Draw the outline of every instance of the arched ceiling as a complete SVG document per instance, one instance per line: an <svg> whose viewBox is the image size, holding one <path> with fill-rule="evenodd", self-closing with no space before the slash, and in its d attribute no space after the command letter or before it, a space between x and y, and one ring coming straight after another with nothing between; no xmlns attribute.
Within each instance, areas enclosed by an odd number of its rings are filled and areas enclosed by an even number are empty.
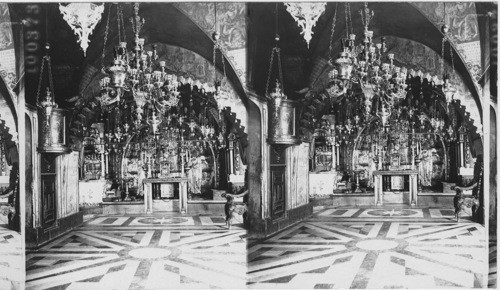
<svg viewBox="0 0 500 290"><path fill-rule="evenodd" d="M313 30L314 34L308 50L297 25L285 9L282 4L278 5L280 44L282 55L285 84L285 91L290 98L298 98L296 91L309 86L316 80L310 79L311 75L318 76L316 64L325 64L328 58L330 42L331 28L336 3L330 2ZM438 27L410 3L386 2L369 2L369 8L373 10L375 14L369 28L374 31L374 37L387 36L393 36L418 42L441 54L441 47L442 35ZM249 60L254 63L249 66L252 83L258 94L263 94L266 82L270 51L274 45L274 3L249 3L249 41L250 45ZM472 78L464 62L456 50L454 50L454 65L457 72L462 78L465 85L471 93L477 108L481 107L479 94ZM344 3L338 3L332 57L335 59L340 51L340 39L346 35ZM358 11L363 7L363 3L351 2L351 10L352 22L357 38L361 37L363 28ZM451 63L450 53L444 55L447 62Z"/></svg>
<svg viewBox="0 0 500 290"><path fill-rule="evenodd" d="M51 57L56 99L60 106L69 108L65 100L72 98L81 92L78 83L83 82L84 87L89 81L89 71L101 70L101 61L106 23L109 7L112 6L109 23L109 35L106 45L104 65L109 65L112 60L113 48L118 42L117 26L116 3L105 3L106 7L101 20L97 25L90 37L90 44L85 57L78 43L78 38L64 20L59 11L59 3L45 3L40 6L36 29L40 37L39 42L40 50L38 55L39 59L45 54L44 43L48 41L51 45L50 53ZM212 62L213 44L210 33L204 30L183 11L171 3L141 3L139 13L146 21L140 35L146 39L146 43L161 43L176 46L190 50L208 60ZM236 92L247 107L248 101L243 86L231 64L226 57L225 64L227 77ZM132 15L133 7L132 3L119 3L124 7L123 19L125 23L127 40L130 44L133 39L133 34L129 19ZM30 17L28 4L19 3L9 5L22 18ZM27 102L34 105L34 97L31 91L36 89L38 75L34 75L27 86ZM222 71L222 63L219 57L216 64L217 70Z"/></svg>
<svg viewBox="0 0 500 290"><path fill-rule="evenodd" d="M172 3L141 3L139 15L146 20L144 27L142 28L140 36L145 38L145 43L162 43L180 47L190 50L208 60L212 60L213 56L213 48L214 44L210 36ZM83 67L91 66L101 68L102 45L105 33L106 21L109 5L107 5L103 20L96 28ZM248 102L243 86L230 62L225 57L225 69L227 77L236 92L246 106ZM109 31L108 41L106 47L106 56L108 56L106 63L109 63L113 48L118 42L118 36L116 26ZM132 13L132 9L131 5L124 5L124 19L128 20ZM133 39L133 34L128 21L126 21L126 36L129 41ZM116 7L113 6L110 19L110 25L116 25ZM216 66L219 71L223 71L222 66L222 61L218 59Z"/></svg>
<svg viewBox="0 0 500 290"><path fill-rule="evenodd" d="M3 78L4 77L0 77L0 134L3 134L6 139L7 143L13 142L17 142L17 116L16 105L12 97L12 94Z"/></svg>

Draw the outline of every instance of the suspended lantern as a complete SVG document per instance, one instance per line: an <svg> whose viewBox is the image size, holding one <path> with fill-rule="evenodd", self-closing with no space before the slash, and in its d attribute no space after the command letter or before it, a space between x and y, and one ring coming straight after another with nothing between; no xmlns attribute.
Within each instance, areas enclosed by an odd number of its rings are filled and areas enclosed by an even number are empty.
<svg viewBox="0 0 500 290"><path fill-rule="evenodd" d="M107 69L107 73L109 74L110 82L110 86L114 88L118 88L120 89L125 87L125 83L127 76L126 63L124 59L126 54L126 42L121 42L119 46L115 48L115 57L112 66Z"/></svg>
<svg viewBox="0 0 500 290"><path fill-rule="evenodd" d="M65 153L69 152L69 148L66 145L66 123L65 110L58 108L55 102L50 58L48 52L50 48L49 44L46 45L47 54L43 57L36 99L38 108L38 114L42 116L39 120L39 126L40 130L39 135L39 144L38 151L44 153ZM46 95L42 101L40 101L40 93L43 77L45 63L47 63L48 71L49 86L46 91Z"/></svg>
<svg viewBox="0 0 500 290"><path fill-rule="evenodd" d="M339 55L341 56L336 60L336 64L339 78L343 80L347 80L351 79L351 75L352 71L353 68L351 58L350 60L349 55L347 52L343 52Z"/></svg>
<svg viewBox="0 0 500 290"><path fill-rule="evenodd" d="M286 95L284 94L283 83L283 76L281 66L280 49L278 45L279 39L279 35L276 34L275 38L276 44L272 51L269 68L265 91L267 99L269 100L269 106L272 108L269 112L269 123L268 142L272 144L289 145L296 144L300 142L298 138L295 135L295 102L287 99ZM277 58L278 76L280 78L276 80L275 87L272 92L268 93L269 84L273 64L274 54L276 54Z"/></svg>

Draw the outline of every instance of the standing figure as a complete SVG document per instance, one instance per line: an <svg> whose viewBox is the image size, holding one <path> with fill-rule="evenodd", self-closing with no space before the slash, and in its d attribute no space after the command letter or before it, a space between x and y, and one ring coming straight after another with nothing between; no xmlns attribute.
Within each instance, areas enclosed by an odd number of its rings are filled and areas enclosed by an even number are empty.
<svg viewBox="0 0 500 290"><path fill-rule="evenodd" d="M137 196L144 197L144 187L143 180L146 179L147 166L139 162L137 177Z"/></svg>
<svg viewBox="0 0 500 290"><path fill-rule="evenodd" d="M478 155L474 168L474 176L472 181L467 185L463 187L457 186L455 187L456 193L454 200L455 214L457 222L460 220L460 215L464 207L468 207L472 209L472 220L478 222L483 222L480 218L483 213L479 211L481 208L481 204L483 200L482 184L483 180L483 164L482 155ZM464 190L473 190L471 195L464 194Z"/></svg>
<svg viewBox="0 0 500 290"><path fill-rule="evenodd" d="M201 159L198 155L198 157L192 157L190 161L191 168L190 169L188 173L188 183L191 194L201 194L202 174L202 168Z"/></svg>
<svg viewBox="0 0 500 290"><path fill-rule="evenodd" d="M9 186L4 192L0 194L0 196L8 196L8 204L10 205L10 209L8 213L8 224L9 228L16 231L20 231L20 220L19 189L19 164L16 162L12 164L9 179Z"/></svg>

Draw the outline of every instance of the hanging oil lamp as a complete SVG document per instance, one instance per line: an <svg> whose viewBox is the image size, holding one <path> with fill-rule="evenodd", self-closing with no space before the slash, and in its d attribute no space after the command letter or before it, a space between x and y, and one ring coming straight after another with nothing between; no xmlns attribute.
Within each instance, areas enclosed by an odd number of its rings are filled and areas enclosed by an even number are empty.
<svg viewBox="0 0 500 290"><path fill-rule="evenodd" d="M49 53L50 46L47 42L46 47L46 55L43 57L42 62L36 98L37 101L38 113L44 117L39 118L39 126L40 130L39 137L39 144L38 151L44 153L67 153L69 150L65 143L66 143L66 124L65 111L59 108L55 102L53 82L51 70L51 61ZM45 64L47 64L47 71L49 83L49 87L47 87L45 97L40 102L40 94L44 72Z"/></svg>
<svg viewBox="0 0 500 290"><path fill-rule="evenodd" d="M279 43L280 37L278 33L278 27L276 26L275 42L276 42L275 46L272 50L265 89L265 95L271 108L269 111L269 120L268 142L272 144L287 145L285 146L296 144L300 142L295 135L295 102L287 99L287 98L284 92L284 85ZM277 75L274 89L270 93L269 88L274 60L275 55L276 56ZM275 13L277 22L278 13L277 9L278 5L276 2L276 9Z"/></svg>

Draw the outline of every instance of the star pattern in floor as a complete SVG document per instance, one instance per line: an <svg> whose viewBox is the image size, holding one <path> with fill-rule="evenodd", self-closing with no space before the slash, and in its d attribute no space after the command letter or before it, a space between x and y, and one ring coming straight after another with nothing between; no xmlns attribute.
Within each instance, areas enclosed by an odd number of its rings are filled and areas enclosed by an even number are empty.
<svg viewBox="0 0 500 290"><path fill-rule="evenodd" d="M308 220L292 227L268 239L253 242L249 248L248 267L248 288L312 289L319 288L327 289L350 288L362 289L403 288L483 288L483 278L486 273L487 254L484 229L481 225L469 222L459 223L448 221L448 210L408 209L341 209L323 208L315 211L315 215ZM428 222L412 221L424 216ZM393 220L396 215L399 219Z"/></svg>
<svg viewBox="0 0 500 290"><path fill-rule="evenodd" d="M27 289L46 289L50 288L65 289L146 289L225 288L244 288L246 281L246 231L237 226L230 231L214 222L220 217L212 217L201 229L194 220L199 221L204 219L188 217L156 217L126 217L122 219L115 217L96 217L87 221L83 227L59 238L38 250L27 253Z"/></svg>
<svg viewBox="0 0 500 290"><path fill-rule="evenodd" d="M83 226L55 240L38 250L27 252L27 289L119 289L256 288L308 289L319 288L481 288L488 274L485 266L488 262L484 227L465 219L458 224L447 209L335 208L321 208L309 219L264 240L249 240L245 230L239 225L228 231L221 216L197 216L191 217L168 215L140 216L100 216L86 217Z"/></svg>

